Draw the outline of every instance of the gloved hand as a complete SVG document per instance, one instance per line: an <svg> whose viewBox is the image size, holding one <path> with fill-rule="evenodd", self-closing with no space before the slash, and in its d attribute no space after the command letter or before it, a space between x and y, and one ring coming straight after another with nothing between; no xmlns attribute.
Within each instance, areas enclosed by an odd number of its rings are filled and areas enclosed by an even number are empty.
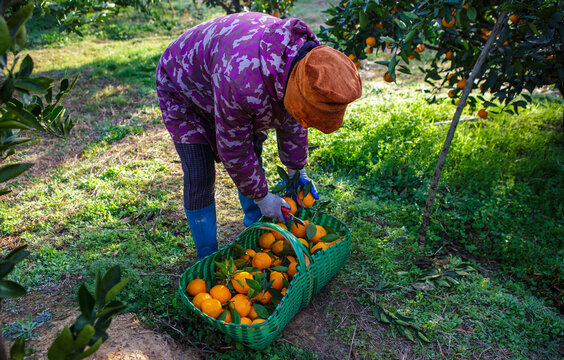
<svg viewBox="0 0 564 360"><path fill-rule="evenodd" d="M303 188L303 186L309 182L311 182L311 189L310 191L315 200L319 200L319 196L317 191L313 182L306 174L305 169L300 169L299 172L298 187ZM291 179L294 175L296 171L292 172L291 170L287 172L289 173L288 174ZM285 180L280 182L281 183L285 184Z"/></svg>
<svg viewBox="0 0 564 360"><path fill-rule="evenodd" d="M291 205L284 200L280 197L272 193L268 193L262 200L254 201L261 211L262 215L272 218L279 222L287 222L281 210L281 207L285 207L291 210Z"/></svg>

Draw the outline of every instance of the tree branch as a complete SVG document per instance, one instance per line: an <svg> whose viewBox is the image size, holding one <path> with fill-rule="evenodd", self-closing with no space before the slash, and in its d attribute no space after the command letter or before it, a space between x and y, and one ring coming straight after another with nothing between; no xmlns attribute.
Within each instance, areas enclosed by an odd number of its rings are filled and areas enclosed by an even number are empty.
<svg viewBox="0 0 564 360"><path fill-rule="evenodd" d="M441 150L429 190L428 196L422 220L417 239L420 248L423 252L425 247L425 242L428 225L430 221L431 211L435 201L439 181L454 134L467 99L472 90L473 84L499 32L507 16L508 11L502 11L499 16L495 24L481 53L478 58L470 75L466 82L462 95L460 99L451 124L448 131L444 144Z"/></svg>

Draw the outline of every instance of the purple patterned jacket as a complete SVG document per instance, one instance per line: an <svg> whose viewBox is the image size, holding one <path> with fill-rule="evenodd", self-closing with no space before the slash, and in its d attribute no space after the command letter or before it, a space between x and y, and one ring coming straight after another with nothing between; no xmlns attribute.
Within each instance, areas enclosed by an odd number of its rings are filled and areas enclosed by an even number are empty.
<svg viewBox="0 0 564 360"><path fill-rule="evenodd" d="M217 161L221 161L240 191L247 197L255 199L266 195L268 186L257 157L253 150L253 134L269 129L276 129L279 156L283 164L292 169L301 169L307 161L307 131L283 108L283 97L291 63L304 43L308 41L320 42L302 20L292 18L283 20L261 13L240 13L225 16L203 23L187 31L169 45L160 59L156 74L156 89L164 122L175 143L210 144L215 153Z"/></svg>

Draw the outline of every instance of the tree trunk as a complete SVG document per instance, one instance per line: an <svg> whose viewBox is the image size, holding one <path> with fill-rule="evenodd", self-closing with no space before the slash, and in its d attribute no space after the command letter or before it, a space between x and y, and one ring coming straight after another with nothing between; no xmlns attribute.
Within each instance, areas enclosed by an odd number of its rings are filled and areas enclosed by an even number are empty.
<svg viewBox="0 0 564 360"><path fill-rule="evenodd" d="M467 99L472 89L473 84L486 58L488 53L498 34L507 15L507 11L502 11L499 16L494 27L491 32L487 41L474 66L469 78L466 82L464 89L451 123L434 172L427 199L417 240L421 250L424 251L427 228L430 221L431 211L435 202L438 185L441 174L454 134Z"/></svg>

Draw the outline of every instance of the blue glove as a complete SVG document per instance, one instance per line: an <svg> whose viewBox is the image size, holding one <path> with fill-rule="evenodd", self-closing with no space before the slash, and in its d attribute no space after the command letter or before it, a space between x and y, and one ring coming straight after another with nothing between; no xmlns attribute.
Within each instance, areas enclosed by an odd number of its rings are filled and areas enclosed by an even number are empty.
<svg viewBox="0 0 564 360"><path fill-rule="evenodd" d="M315 200L319 200L319 196L317 191L313 182L306 174L305 169L301 169L300 171L299 169L299 177L297 187L302 188L309 182L310 184L311 182L311 189L310 191ZM291 179L294 176L295 172L289 172L288 174ZM286 185L286 182L283 180L278 183L281 184Z"/></svg>
<svg viewBox="0 0 564 360"><path fill-rule="evenodd" d="M267 193L267 194L262 200L254 201L259 208L263 216L266 216L274 219L280 222L287 222L281 210L282 207L291 208L290 204L289 204L279 196L271 193Z"/></svg>

